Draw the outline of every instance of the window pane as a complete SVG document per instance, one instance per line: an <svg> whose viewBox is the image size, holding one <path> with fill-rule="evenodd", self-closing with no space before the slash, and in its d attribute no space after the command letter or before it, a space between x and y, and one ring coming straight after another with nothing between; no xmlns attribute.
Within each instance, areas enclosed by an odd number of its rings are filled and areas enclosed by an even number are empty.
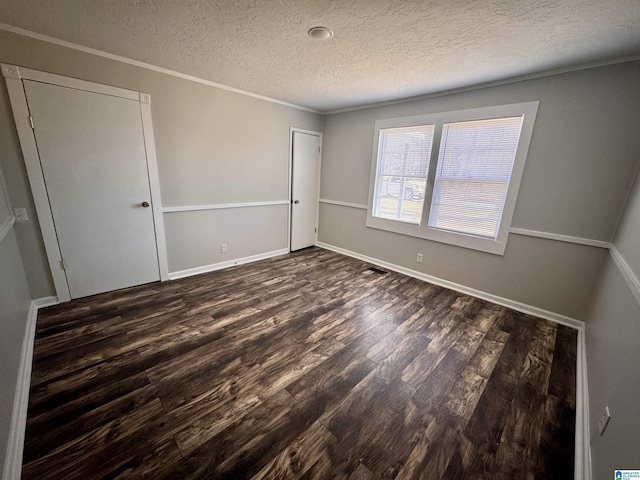
<svg viewBox="0 0 640 480"><path fill-rule="evenodd" d="M497 236L522 124L523 116L503 118L479 121L444 124L429 219L429 226L451 231L493 238Z"/></svg>
<svg viewBox="0 0 640 480"><path fill-rule="evenodd" d="M434 130L434 125L422 125L420 126L380 129L379 141L376 182L374 197L373 216L411 223L419 224L421 218Z"/></svg>

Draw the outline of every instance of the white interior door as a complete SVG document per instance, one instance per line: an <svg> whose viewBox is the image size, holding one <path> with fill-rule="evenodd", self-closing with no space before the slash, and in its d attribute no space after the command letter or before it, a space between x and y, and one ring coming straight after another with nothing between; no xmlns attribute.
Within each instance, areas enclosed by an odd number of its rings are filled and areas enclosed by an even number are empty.
<svg viewBox="0 0 640 480"><path fill-rule="evenodd" d="M293 251L315 245L316 241L317 227L320 149L320 136L316 135L294 131L292 139L292 181L291 226L291 250Z"/></svg>
<svg viewBox="0 0 640 480"><path fill-rule="evenodd" d="M24 80L24 86L29 109L34 125L34 133L50 206L71 298L77 298L159 280L160 278L145 147L139 102L133 100L44 83Z"/></svg>

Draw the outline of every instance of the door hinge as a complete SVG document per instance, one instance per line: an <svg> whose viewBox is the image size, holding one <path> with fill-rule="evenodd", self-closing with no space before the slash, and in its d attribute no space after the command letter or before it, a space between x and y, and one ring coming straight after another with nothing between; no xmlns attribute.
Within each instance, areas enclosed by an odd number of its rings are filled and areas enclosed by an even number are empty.
<svg viewBox="0 0 640 480"><path fill-rule="evenodd" d="M321 147L319 145L318 149L318 153L322 152L321 151Z"/></svg>
<svg viewBox="0 0 640 480"><path fill-rule="evenodd" d="M314 228L314 233L317 233L317 228Z"/></svg>
<svg viewBox="0 0 640 480"><path fill-rule="evenodd" d="M32 129L33 130L34 130L34 126L33 117L31 116L29 116L29 119L30 125Z"/></svg>
<svg viewBox="0 0 640 480"><path fill-rule="evenodd" d="M60 261L60 265L61 269L66 270L66 266L64 260L65 259L61 259Z"/></svg>

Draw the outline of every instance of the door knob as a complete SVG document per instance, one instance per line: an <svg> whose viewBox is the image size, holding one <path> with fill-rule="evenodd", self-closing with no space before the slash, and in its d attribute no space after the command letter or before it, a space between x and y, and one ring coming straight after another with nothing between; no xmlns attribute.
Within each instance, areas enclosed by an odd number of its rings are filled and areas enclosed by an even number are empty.
<svg viewBox="0 0 640 480"><path fill-rule="evenodd" d="M141 207L147 208L151 205L146 201L143 201L141 205L143 206Z"/></svg>
<svg viewBox="0 0 640 480"><path fill-rule="evenodd" d="M299 200L295 199L297 200L294 200L295 205L296 204L300 203Z"/></svg>

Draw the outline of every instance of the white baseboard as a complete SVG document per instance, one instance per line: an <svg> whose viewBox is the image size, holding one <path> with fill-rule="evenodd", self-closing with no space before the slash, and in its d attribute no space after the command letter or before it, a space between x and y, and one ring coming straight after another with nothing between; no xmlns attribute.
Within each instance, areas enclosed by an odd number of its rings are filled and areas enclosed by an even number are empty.
<svg viewBox="0 0 640 480"><path fill-rule="evenodd" d="M173 272L169 273L169 279L174 280L191 276L210 272L242 264L249 263L282 255L289 253L288 248L274 251L236 259L224 262Z"/></svg>
<svg viewBox="0 0 640 480"><path fill-rule="evenodd" d="M570 317L472 288L374 258L318 241L317 246L329 250L355 258L387 269L478 298L513 309L520 312L546 319L578 330L576 381L576 420L575 443L575 461L574 476L575 480L591 480L591 462L589 432L588 388L587 381L585 341L585 322Z"/></svg>
<svg viewBox="0 0 640 480"><path fill-rule="evenodd" d="M25 335L23 339L16 391L14 399L5 464L2 479L7 480L19 480L21 476L22 462L30 385L35 334L38 310L46 306L54 305L58 303L57 297L45 297L38 299L32 300L30 306L27 317Z"/></svg>
<svg viewBox="0 0 640 480"><path fill-rule="evenodd" d="M56 305L60 303L57 296L50 296L48 297L44 297L33 300L32 303L38 310L45 307Z"/></svg>
<svg viewBox="0 0 640 480"><path fill-rule="evenodd" d="M571 327L577 329L584 329L584 322L570 317L489 293L459 284L427 274L381 260L328 244L319 241L316 246L349 256L384 268L462 293L513 309L520 312L532 315L552 321L556 323Z"/></svg>

